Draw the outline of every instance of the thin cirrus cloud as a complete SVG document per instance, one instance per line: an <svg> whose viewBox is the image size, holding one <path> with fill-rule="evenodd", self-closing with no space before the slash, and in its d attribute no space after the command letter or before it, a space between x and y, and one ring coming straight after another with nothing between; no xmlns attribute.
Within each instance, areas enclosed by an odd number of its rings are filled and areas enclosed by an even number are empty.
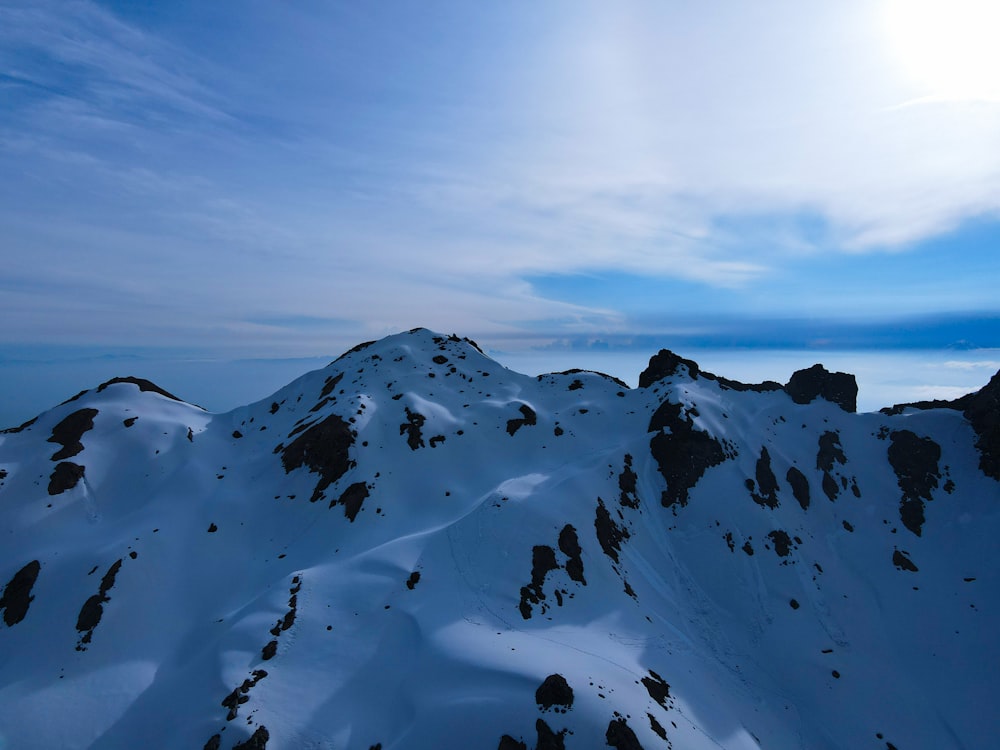
<svg viewBox="0 0 1000 750"><path fill-rule="evenodd" d="M452 3L378 5L183 3L151 7L69 0L8 4L0 9L0 192L6 269L40 293L15 295L0 304L24 323L17 335L55 337L52 307L71 313L75 338L238 344L247 352L311 353L325 335L370 336L419 324L499 337L624 332L641 320L670 318L673 300L684 299L686 316L723 310L766 317L818 304L835 311L852 272L869 257L895 255L876 266L917 289L927 314L983 302L984 243L952 250L943 297L905 259L923 243L959 230L970 221L994 222L1000 209L1000 104L974 97L932 97L900 66L879 3L596 3L507 4L475 9ZM892 309L891 289L861 284L851 313ZM587 299L588 280L610 275L622 286L622 301ZM645 310L628 303L628 278L654 279L664 292L644 295ZM533 279L569 278L559 297ZM346 321L327 330L316 321Z"/></svg>

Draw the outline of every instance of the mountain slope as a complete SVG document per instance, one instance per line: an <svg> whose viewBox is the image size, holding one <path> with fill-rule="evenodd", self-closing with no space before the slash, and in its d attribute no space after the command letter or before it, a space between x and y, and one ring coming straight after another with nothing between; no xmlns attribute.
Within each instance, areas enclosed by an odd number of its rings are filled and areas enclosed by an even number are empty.
<svg viewBox="0 0 1000 750"><path fill-rule="evenodd" d="M973 405L923 405L888 414L854 414L853 377L812 367L786 384L745 385L700 371L695 363L661 351L633 391L608 376L580 371L532 378L506 370L465 340L419 329L356 348L259 402L224 414L206 413L141 380L126 377L81 394L0 439L0 747L132 747L143 741L170 748L705 748L985 748L1000 732L993 704L1000 660L997 559L1000 483L986 471L995 464L996 391L992 383Z"/></svg>

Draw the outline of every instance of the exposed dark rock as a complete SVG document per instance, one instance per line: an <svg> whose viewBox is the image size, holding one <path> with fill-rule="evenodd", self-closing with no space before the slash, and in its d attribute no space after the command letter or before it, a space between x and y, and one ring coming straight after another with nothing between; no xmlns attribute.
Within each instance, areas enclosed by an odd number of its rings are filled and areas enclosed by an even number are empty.
<svg viewBox="0 0 1000 750"><path fill-rule="evenodd" d="M932 490L936 489L941 476L938 466L941 454L940 446L928 437L920 437L909 430L891 431L888 452L888 459L894 470L902 495L899 507L900 518L904 526L917 536L921 536L924 519L924 502L933 500Z"/></svg>
<svg viewBox="0 0 1000 750"><path fill-rule="evenodd" d="M670 686L662 677L653 670L649 670L649 676L643 677L641 681L652 699L665 709L670 708Z"/></svg>
<svg viewBox="0 0 1000 750"><path fill-rule="evenodd" d="M665 728L662 726L652 714L647 713L647 715L652 731L658 735L663 740L667 741L667 736Z"/></svg>
<svg viewBox="0 0 1000 750"><path fill-rule="evenodd" d="M506 429L509 435L513 436L522 426L534 426L537 421L536 413L526 404L521 404L519 408L522 417L511 419L507 421Z"/></svg>
<svg viewBox="0 0 1000 750"><path fill-rule="evenodd" d="M756 480L757 492L751 491L752 498L759 505L773 509L778 507L779 503L777 496L778 483L770 464L770 457L766 447L762 447L760 456L756 463Z"/></svg>
<svg viewBox="0 0 1000 750"><path fill-rule="evenodd" d="M51 475L47 490L49 495L57 495L76 486L79 481L85 474L85 467L69 461L65 461L56 465Z"/></svg>
<svg viewBox="0 0 1000 750"><path fill-rule="evenodd" d="M70 414L54 427L48 442L56 443L62 445L61 449L51 456L51 460L60 461L74 456L83 451L84 447L80 441L83 434L92 429L94 425L93 418L99 413L97 409L89 408L84 408Z"/></svg>
<svg viewBox="0 0 1000 750"><path fill-rule="evenodd" d="M271 407L270 405L269 413L273 415L274 414L280 409L280 405L276 402L272 402Z"/></svg>
<svg viewBox="0 0 1000 750"><path fill-rule="evenodd" d="M269 674L264 670L255 670L251 673L251 677L245 679L242 684L233 690L221 703L222 706L229 709L227 716L227 721L231 721L237 717L239 706L245 703L249 700L249 692L261 680ZM267 734L265 729L264 742L268 739Z"/></svg>
<svg viewBox="0 0 1000 750"><path fill-rule="evenodd" d="M209 533L215 533L219 530L217 526L213 521L208 528L207 531Z"/></svg>
<svg viewBox="0 0 1000 750"><path fill-rule="evenodd" d="M514 739L510 736L505 734L501 738L498 748L498 750L527 750L525 743Z"/></svg>
<svg viewBox="0 0 1000 750"><path fill-rule="evenodd" d="M266 746L269 739L269 733L265 726L261 725L254 732L246 741L234 745L232 750L266 750Z"/></svg>
<svg viewBox="0 0 1000 750"><path fill-rule="evenodd" d="M892 557L893 564L899 569L912 572L918 572L918 568L912 561L905 552L894 550Z"/></svg>
<svg viewBox="0 0 1000 750"><path fill-rule="evenodd" d="M629 453L624 455L624 467L622 472L619 476L619 487L621 491L620 502L623 506L635 509L639 507L639 500L636 494L637 484L637 476L632 467L632 457Z"/></svg>
<svg viewBox="0 0 1000 750"><path fill-rule="evenodd" d="M700 370L699 366L692 360L686 359L669 350L663 349L651 357L648 366L639 376L639 387L646 388L665 378L682 373L681 366L685 367L689 377L694 380L701 378L717 382L721 388L739 391L765 392L782 390L782 386L774 381L765 381L759 384L748 384L715 375L709 372Z"/></svg>
<svg viewBox="0 0 1000 750"><path fill-rule="evenodd" d="M30 594L40 572L40 564L39 560L33 560L21 568L6 585L0 598L0 608L3 612L3 619L6 625L11 627L21 622L27 614L30 603L35 598Z"/></svg>
<svg viewBox="0 0 1000 750"><path fill-rule="evenodd" d="M421 575L419 571L413 571L410 575L406 582L406 585L409 590L415 589L416 585L420 581Z"/></svg>
<svg viewBox="0 0 1000 750"><path fill-rule="evenodd" d="M881 410L886 415L896 415L901 413L907 408L923 409L946 408L961 411L973 428L977 436L976 447L980 454L979 468L988 476L1000 481L1000 371L998 371L983 388L976 392L951 401L934 400L895 405Z"/></svg>
<svg viewBox="0 0 1000 750"><path fill-rule="evenodd" d="M619 563L619 553L621 546L621 542L630 536L627 529L616 524L612 518L602 499L598 497L598 503L595 520L595 527L598 540L604 553L616 563Z"/></svg>
<svg viewBox="0 0 1000 750"><path fill-rule="evenodd" d="M422 426L426 420L425 416L411 410L407 407L405 407L407 422L400 425L400 435L406 434L407 438L407 443L412 451L424 447L421 430Z"/></svg>
<svg viewBox="0 0 1000 750"><path fill-rule="evenodd" d="M215 733L205 744L202 750L220 750L221 744L221 734Z"/></svg>
<svg viewBox="0 0 1000 750"><path fill-rule="evenodd" d="M278 644L277 640L271 640L262 648L262 660L270 660L276 655Z"/></svg>
<svg viewBox="0 0 1000 750"><path fill-rule="evenodd" d="M754 550L749 539L744 541L744 543L741 549L749 556L754 556Z"/></svg>
<svg viewBox="0 0 1000 750"><path fill-rule="evenodd" d="M312 503L317 501L329 485L337 480L351 468L352 463L349 458L349 449L353 444L354 438L348 424L336 415L331 415L322 421L313 425L282 450L281 459L286 473L303 466L307 467L310 472L319 474L320 478L310 499Z"/></svg>
<svg viewBox="0 0 1000 750"><path fill-rule="evenodd" d="M232 437L235 439L240 439L244 436L243 435L239 430L234 430L232 433Z"/></svg>
<svg viewBox="0 0 1000 750"><path fill-rule="evenodd" d="M623 717L619 717L614 719L610 722L606 732L606 739L607 745L620 750L643 750L643 749L636 736Z"/></svg>
<svg viewBox="0 0 1000 750"><path fill-rule="evenodd" d="M367 341L359 344L346 351L337 358L334 362L339 361L354 353L362 351L376 343L375 341Z"/></svg>
<svg viewBox="0 0 1000 750"><path fill-rule="evenodd" d="M569 578L585 585L584 568L581 555L582 551L575 528L571 525L567 524L560 532L558 540L559 549L569 558L564 566Z"/></svg>
<svg viewBox="0 0 1000 750"><path fill-rule="evenodd" d="M289 608L285 615L277 621L275 625L269 632L275 637L279 637L281 633L290 629L293 625L296 617L297 607L297 594L301 590L302 580L300 576L294 576L292 579L292 584L289 591L290 596L288 603Z"/></svg>
<svg viewBox="0 0 1000 750"><path fill-rule="evenodd" d="M817 455L817 468L824 471L829 472L834 469L834 462L843 465L847 463L847 459L843 451L838 432L826 431L819 437L819 447Z"/></svg>
<svg viewBox="0 0 1000 750"><path fill-rule="evenodd" d="M656 432L650 443L651 452L667 485L661 496L661 502L664 507L687 505L689 493L708 468L722 463L727 459L722 444L706 432L695 429L690 416L682 413L682 406L665 400L653 414L647 432Z"/></svg>
<svg viewBox="0 0 1000 750"><path fill-rule="evenodd" d="M38 417L30 419L18 426L0 430L0 434L17 434L31 427L37 421Z"/></svg>
<svg viewBox="0 0 1000 750"><path fill-rule="evenodd" d="M152 392L163 396L169 399L183 403L181 399L166 391L150 381L142 378L129 376L125 377L117 377L107 381L98 386L97 391L99 393L105 390L109 386L121 383L136 385L141 392Z"/></svg>
<svg viewBox="0 0 1000 750"><path fill-rule="evenodd" d="M138 417L131 417L123 420L123 425L127 428L133 426L138 419Z"/></svg>
<svg viewBox="0 0 1000 750"><path fill-rule="evenodd" d="M519 609L524 619L530 619L532 612L532 604L540 604L545 598L543 587L547 573L558 568L554 551L550 547L543 545L533 546L532 557L531 583L521 588Z"/></svg>
<svg viewBox="0 0 1000 750"><path fill-rule="evenodd" d="M820 436L816 467L824 472L821 487L831 502L837 499L840 489L832 475L835 462L841 465L846 464L847 460L842 448L838 432L826 431Z"/></svg>
<svg viewBox="0 0 1000 750"><path fill-rule="evenodd" d="M564 737L567 731L564 729L557 733L552 731L545 721L539 718L536 722L537 741L535 750L565 750Z"/></svg>
<svg viewBox="0 0 1000 750"><path fill-rule="evenodd" d="M808 480L800 470L795 467L789 467L786 476L786 480L791 487L793 495L804 511L809 508L810 501L810 490Z"/></svg>
<svg viewBox="0 0 1000 750"><path fill-rule="evenodd" d="M432 359L433 362L440 365L446 364L448 362L448 358L443 355L435 355Z"/></svg>
<svg viewBox="0 0 1000 750"><path fill-rule="evenodd" d="M320 400L326 399L332 392L340 382L344 375L343 371L333 376L328 376L325 380L323 388L321 389ZM272 404L272 413L277 410L274 408L275 404Z"/></svg>
<svg viewBox="0 0 1000 750"><path fill-rule="evenodd" d="M787 533L783 530L778 529L769 532L767 536L772 540L776 554L780 557L786 557L794 546L791 539Z"/></svg>
<svg viewBox="0 0 1000 750"><path fill-rule="evenodd" d="M360 511L364 500L369 496L369 490L365 481L353 483L343 491L339 499L330 502L329 508L339 504L343 506L345 516L353 523L357 515Z"/></svg>
<svg viewBox="0 0 1000 750"><path fill-rule="evenodd" d="M103 604L110 601L108 594L115 584L116 577L122 565L122 560L118 559L109 568L102 578L98 593L88 598L82 607L77 620L76 629L83 633L76 647L78 651L86 650L85 646L91 642L93 633L103 616Z"/></svg>
<svg viewBox="0 0 1000 750"><path fill-rule="evenodd" d="M615 377L599 371L573 368L568 370L552 373L550 375L563 375L588 374L596 375L614 383L628 391L629 387L625 382ZM568 387L568 390L576 390L584 387L583 382L576 378ZM539 375L539 380L547 376Z"/></svg>
<svg viewBox="0 0 1000 750"><path fill-rule="evenodd" d="M784 389L796 404L807 404L819 397L837 405L846 412L856 413L857 383L854 375L840 372L829 372L819 363L807 369L795 371Z"/></svg>
<svg viewBox="0 0 1000 750"><path fill-rule="evenodd" d="M556 706L556 711L569 709L573 706L574 696L573 691L563 676L559 674L550 674L543 682L536 691L535 695L536 703L544 710L549 710Z"/></svg>

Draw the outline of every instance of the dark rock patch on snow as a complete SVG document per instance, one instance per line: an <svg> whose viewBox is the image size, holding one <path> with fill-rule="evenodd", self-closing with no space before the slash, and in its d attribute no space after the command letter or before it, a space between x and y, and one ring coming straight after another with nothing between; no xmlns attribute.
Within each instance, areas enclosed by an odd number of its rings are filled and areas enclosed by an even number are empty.
<svg viewBox="0 0 1000 750"><path fill-rule="evenodd" d="M898 569L911 572L918 572L918 568L909 557L907 553L896 550L895 549L892 556L892 562Z"/></svg>
<svg viewBox="0 0 1000 750"><path fill-rule="evenodd" d="M83 634L76 647L76 651L86 651L86 645L91 642L93 633L103 616L103 605L111 600L108 594L115 584L116 577L122 565L122 558L112 564L102 578L98 593L88 598L81 608L75 628Z"/></svg>
<svg viewBox="0 0 1000 750"><path fill-rule="evenodd" d="M551 571L558 568L554 551L551 547L543 545L535 545L532 551L532 560L531 583L521 588L520 595L519 609L524 619L530 619L532 612L532 605L539 605L546 598L543 588L546 575Z"/></svg>
<svg viewBox="0 0 1000 750"><path fill-rule="evenodd" d="M565 568L570 579L585 585L584 568L581 555L582 551L575 528L571 525L567 524L560 532L558 540L559 549L568 557Z"/></svg>
<svg viewBox="0 0 1000 750"><path fill-rule="evenodd" d="M347 487L338 499L331 501L329 507L331 508L338 504L344 507L344 515L353 523L357 515L360 511L364 500L369 496L369 490L367 484L363 482L356 482Z"/></svg>
<svg viewBox="0 0 1000 750"><path fill-rule="evenodd" d="M501 738L500 742L498 746L498 750L527 750L527 747L524 742L519 741L510 736L505 734Z"/></svg>
<svg viewBox="0 0 1000 750"><path fill-rule="evenodd" d="M49 495L58 495L76 486L79 481L85 474L85 467L81 465L67 461L58 463L51 474L47 490Z"/></svg>
<svg viewBox="0 0 1000 750"><path fill-rule="evenodd" d="M83 451L84 447L80 441L83 434L92 429L94 425L93 418L99 413L97 409L89 408L84 408L70 414L54 427L48 441L62 445L61 449L51 456L51 461L60 461L74 456Z"/></svg>
<svg viewBox="0 0 1000 750"><path fill-rule="evenodd" d="M841 465L846 464L847 460L842 448L838 433L831 431L827 431L820 435L816 467L824 473L821 485L824 492L831 502L836 500L840 489L832 474L835 462Z"/></svg>
<svg viewBox="0 0 1000 750"><path fill-rule="evenodd" d="M3 619L6 625L11 627L21 622L27 614L30 603L35 598L30 594L40 572L40 564L38 560L33 560L20 569L5 586L3 592L0 596L0 608L3 612Z"/></svg>
<svg viewBox="0 0 1000 750"><path fill-rule="evenodd" d="M419 571L412 571L409 576L406 582L407 589L411 590L415 589L416 585L420 581L421 575Z"/></svg>
<svg viewBox="0 0 1000 750"><path fill-rule="evenodd" d="M857 384L854 374L827 371L820 363L809 368L794 372L784 389L796 404L808 404L818 397L835 404L845 411L852 413L856 412Z"/></svg>
<svg viewBox="0 0 1000 750"><path fill-rule="evenodd" d="M648 432L656 432L650 442L651 452L667 485L661 496L661 502L664 507L687 505L689 493L708 468L720 464L726 460L726 455L720 442L706 432L695 429L690 416L682 413L682 406L665 400L654 413L648 427Z"/></svg>
<svg viewBox="0 0 1000 750"><path fill-rule="evenodd" d="M265 726L260 725L248 739L243 742L238 743L233 746L233 750L266 750L267 743L270 738L269 733Z"/></svg>
<svg viewBox="0 0 1000 750"><path fill-rule="evenodd" d="M653 670L649 670L648 676L642 678L641 682L652 699L665 709L669 709L672 704L670 693L670 686L662 677Z"/></svg>
<svg viewBox="0 0 1000 750"><path fill-rule="evenodd" d="M605 554L615 563L619 563L619 552L621 548L621 542L630 536L628 529L618 525L612 518L602 499L598 497L598 503L595 520L595 526L597 538Z"/></svg>
<svg viewBox="0 0 1000 750"><path fill-rule="evenodd" d="M757 461L755 470L756 480L756 491L751 490L751 496L758 505L773 509L778 507L777 491L778 487L777 480L771 467L770 457L766 447L762 447L760 456Z"/></svg>
<svg viewBox="0 0 1000 750"><path fill-rule="evenodd" d="M526 404L521 404L519 410L522 415L520 418L509 419L506 426L506 430L512 437L522 426L534 426L537 421L536 413Z"/></svg>
<svg viewBox="0 0 1000 750"><path fill-rule="evenodd" d="M793 546L792 540L784 530L777 529L769 532L767 536L772 541L776 554L780 557L784 557L788 556Z"/></svg>
<svg viewBox="0 0 1000 750"><path fill-rule="evenodd" d="M810 501L810 489L808 481L804 474L797 467L789 467L786 475L786 479L792 490L793 495L804 511L809 508Z"/></svg>
<svg viewBox="0 0 1000 750"><path fill-rule="evenodd" d="M621 717L617 717L610 722L606 732L606 739L607 745L618 750L643 750L634 732L628 725L625 719Z"/></svg>
<svg viewBox="0 0 1000 750"><path fill-rule="evenodd" d="M399 435L406 435L407 443L411 450L415 450L424 447L421 430L422 426L426 420L425 416L416 412L411 411L408 407L405 407L407 421L399 426Z"/></svg>
<svg viewBox="0 0 1000 750"><path fill-rule="evenodd" d="M539 718L536 722L537 741L535 750L565 750L564 738L567 730L564 729L559 732L555 732L547 725L545 721Z"/></svg>
<svg viewBox="0 0 1000 750"><path fill-rule="evenodd" d="M181 399L163 389L146 379L129 376L125 377L116 377L101 384L97 389L98 393L102 392L108 387L112 385L123 383L135 385L142 392L152 392L160 395L172 400L184 403Z"/></svg>
<svg viewBox="0 0 1000 750"><path fill-rule="evenodd" d="M888 459L897 477L898 484L902 492L899 508L900 518L904 526L917 536L921 536L924 519L924 502L933 500L932 490L937 488L941 476L938 466L941 454L940 446L930 438L920 437L908 430L901 430L890 433L890 444L888 450Z"/></svg>
<svg viewBox="0 0 1000 750"><path fill-rule="evenodd" d="M241 685L235 688L221 703L222 706L229 709L227 716L227 721L231 721L237 717L239 706L249 701L249 694L252 688L256 686L261 680L268 676L267 670L253 670L250 677L246 678ZM266 729L264 740L266 743Z"/></svg>
<svg viewBox="0 0 1000 750"><path fill-rule="evenodd" d="M331 415L322 421L311 426L281 451L281 460L286 473L303 466L307 467L310 472L321 475L310 500L316 502L330 484L336 481L350 469L352 464L349 457L349 449L353 444L354 438L348 424L337 415Z"/></svg>
<svg viewBox="0 0 1000 750"><path fill-rule="evenodd" d="M632 467L632 457L629 453L624 455L624 466L623 470L619 476L620 502L623 506L635 509L639 508L639 499L636 494L637 484L637 476Z"/></svg>
<svg viewBox="0 0 1000 750"><path fill-rule="evenodd" d="M574 699L574 694L572 688L560 673L548 675L536 691L535 696L536 702L543 710L549 710L554 707L557 712L564 712L572 707Z"/></svg>

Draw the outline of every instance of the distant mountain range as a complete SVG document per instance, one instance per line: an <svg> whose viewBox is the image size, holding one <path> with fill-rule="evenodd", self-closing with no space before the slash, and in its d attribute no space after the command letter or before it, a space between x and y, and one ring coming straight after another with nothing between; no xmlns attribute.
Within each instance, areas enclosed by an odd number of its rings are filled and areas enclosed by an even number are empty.
<svg viewBox="0 0 1000 750"><path fill-rule="evenodd" d="M531 377L506 370L469 340L418 329L359 346L259 402L221 414L208 413L138 377L115 378L0 436L0 748L433 749L896 749L988 748L1000 737L1000 639L1000 372L980 391L953 402L926 402L857 415L855 378L816 366L796 372L788 383L746 384L701 371L696 363L664 350L651 359L635 390L604 374L577 370Z"/></svg>

